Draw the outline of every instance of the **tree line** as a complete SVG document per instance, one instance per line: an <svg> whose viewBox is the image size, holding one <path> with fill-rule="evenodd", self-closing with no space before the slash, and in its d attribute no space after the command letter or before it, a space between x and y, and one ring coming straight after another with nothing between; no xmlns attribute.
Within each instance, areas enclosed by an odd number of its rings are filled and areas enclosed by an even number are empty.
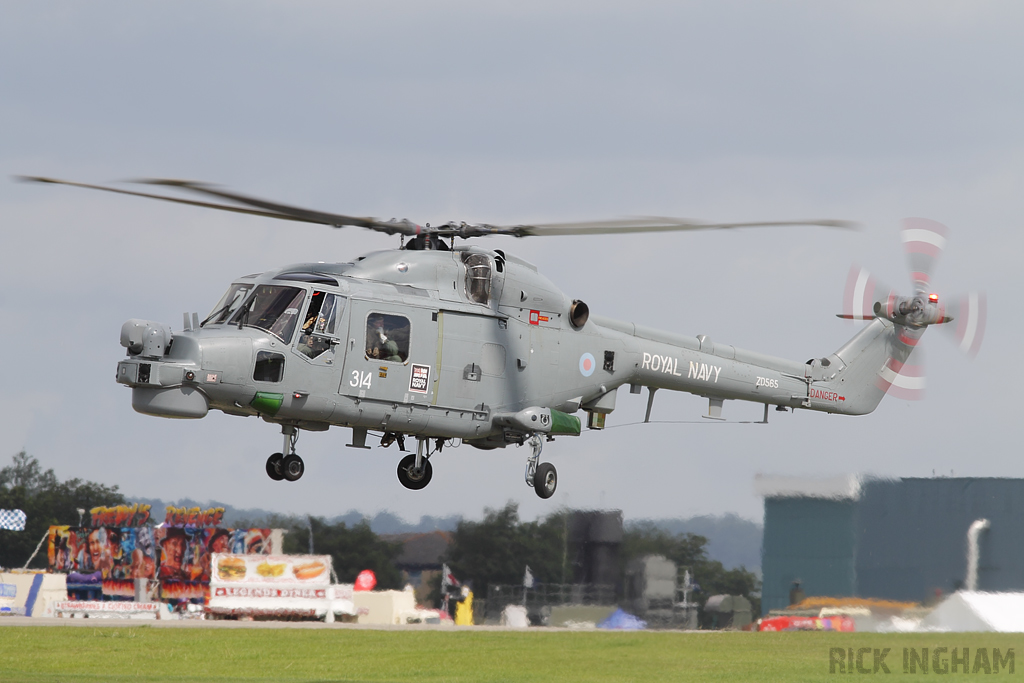
<svg viewBox="0 0 1024 683"><path fill-rule="evenodd" d="M540 520L525 523L519 519L517 504L511 501L500 509L487 509L482 521L461 521L453 534L446 558L454 575L461 580L473 581L474 594L485 597L490 584L521 585L527 564L536 581L548 583L572 583L574 557L570 549L568 517L572 510L561 509ZM694 583L699 587L693 597L702 605L712 594L742 595L751 600L755 613L760 613L760 582L756 575L742 567L727 570L719 561L708 559L706 537L690 533L672 534L649 522L626 525L619 551L618 576L623 577L630 561L649 555L661 555L676 563L678 569L689 569ZM618 592L622 598L622 586L618 585Z"/></svg>
<svg viewBox="0 0 1024 683"><path fill-rule="evenodd" d="M11 465L0 469L0 509L21 509L27 514L25 531L0 530L0 568L19 568L23 566L51 525L78 525L80 517L77 509L85 510L87 524L89 509L101 505L119 505L126 501L116 485L112 487L75 478L60 482L52 469L43 470L35 457L30 456L23 450L14 456ZM45 543L32 562L29 568L46 568L47 562Z"/></svg>
<svg viewBox="0 0 1024 683"><path fill-rule="evenodd" d="M521 585L527 564L536 581L547 583L572 583L574 571L568 537L568 509L560 509L537 521L520 521L517 504L510 501L501 509L486 509L482 521L461 520L454 531L444 559L459 580L472 583L475 593L483 599L490 584ZM26 531L18 532L0 530L0 567L22 567L50 525L76 525L80 519L77 510L103 505L112 506L127 502L117 487L76 479L60 482L52 469L43 471L36 458L23 451L14 456L12 465L0 469L0 509L23 509L27 515ZM311 545L316 554L330 554L339 580L350 584L364 568L375 571L379 588L401 588L402 576L395 564L403 546L374 534L367 520L351 525L314 516L273 515L257 520L241 520L232 526L285 528L284 553L301 554L309 552ZM713 594L747 595L758 614L760 583L755 574L742 567L730 569L707 557L707 538L691 533L670 533L649 522L626 526L619 550L619 576L623 576L629 560L653 554L666 556L681 568L688 568L700 590L693 596L701 603ZM46 568L45 548L30 564L35 568ZM439 598L439 579L435 580L434 596Z"/></svg>

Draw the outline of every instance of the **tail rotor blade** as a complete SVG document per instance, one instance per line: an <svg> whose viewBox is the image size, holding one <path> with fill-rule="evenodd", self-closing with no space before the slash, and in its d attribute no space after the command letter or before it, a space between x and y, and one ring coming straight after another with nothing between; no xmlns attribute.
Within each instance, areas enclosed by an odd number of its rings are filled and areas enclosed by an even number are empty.
<svg viewBox="0 0 1024 683"><path fill-rule="evenodd" d="M933 271L938 259L945 247L948 231L947 227L933 220L922 218L906 218L903 222L901 237L907 257L911 278L917 291L924 291L928 289Z"/></svg>
<svg viewBox="0 0 1024 683"><path fill-rule="evenodd" d="M889 395L902 400L921 400L925 397L926 379L924 356L918 345L925 332L925 328L913 328L897 324L893 332L894 336L889 358L880 370L876 382L877 386Z"/></svg>
<svg viewBox="0 0 1024 683"><path fill-rule="evenodd" d="M896 340L907 348L907 354L911 353L918 345L925 332L925 328L913 328L900 325L897 325L895 331Z"/></svg>
<svg viewBox="0 0 1024 683"><path fill-rule="evenodd" d="M973 358L977 355L983 340L985 330L987 313L987 300L984 292L971 292L950 303L946 308L946 312L952 319L952 325L943 327L952 333L957 344L961 351Z"/></svg>
<svg viewBox="0 0 1024 683"><path fill-rule="evenodd" d="M926 380L925 367L919 354L916 363L902 363L894 358L890 358L879 372L876 385L890 396L903 400L921 400L925 397ZM915 353L920 354L919 350Z"/></svg>
<svg viewBox="0 0 1024 683"><path fill-rule="evenodd" d="M845 319L858 320L870 320L875 317L874 304L880 302L884 310L896 293L886 286L881 284L864 268L855 265L850 268L846 284L843 301L843 314L837 316Z"/></svg>

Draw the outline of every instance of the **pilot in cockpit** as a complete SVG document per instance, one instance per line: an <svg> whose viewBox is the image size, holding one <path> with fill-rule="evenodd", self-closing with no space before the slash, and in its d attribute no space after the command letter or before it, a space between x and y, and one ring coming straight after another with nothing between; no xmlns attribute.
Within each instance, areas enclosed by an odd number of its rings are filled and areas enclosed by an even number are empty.
<svg viewBox="0 0 1024 683"><path fill-rule="evenodd" d="M320 335L324 334L328 321L331 316L335 302L335 297L328 297L321 308L310 306L309 315L301 330L298 346L299 350L310 358L316 358L330 347L329 340ZM314 296L321 294L317 292Z"/></svg>

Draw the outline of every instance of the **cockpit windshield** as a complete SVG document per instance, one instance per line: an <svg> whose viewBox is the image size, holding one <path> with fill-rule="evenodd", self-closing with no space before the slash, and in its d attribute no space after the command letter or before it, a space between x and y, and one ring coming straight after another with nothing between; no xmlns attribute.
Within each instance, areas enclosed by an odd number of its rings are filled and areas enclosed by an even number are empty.
<svg viewBox="0 0 1024 683"><path fill-rule="evenodd" d="M274 335L286 343L290 342L296 327L306 291L301 288L270 285L258 285L245 304L230 321L241 326L252 326L266 331Z"/></svg>
<svg viewBox="0 0 1024 683"><path fill-rule="evenodd" d="M252 286L251 284L232 284L226 293L214 308L210 315L201 323L201 327L207 324L217 324L222 323L230 318L233 313L241 306Z"/></svg>

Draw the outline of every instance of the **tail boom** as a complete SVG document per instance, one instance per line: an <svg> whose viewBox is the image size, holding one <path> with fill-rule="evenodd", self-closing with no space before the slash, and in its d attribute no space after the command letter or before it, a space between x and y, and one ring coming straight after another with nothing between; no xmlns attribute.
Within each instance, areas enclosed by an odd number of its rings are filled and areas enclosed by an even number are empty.
<svg viewBox="0 0 1024 683"><path fill-rule="evenodd" d="M839 414L860 415L872 412L890 389L907 389L906 362L913 348L899 339L901 328L888 321L875 319L831 356L800 363L713 342L706 337L686 337L601 318L597 324L630 335L628 346L634 354L635 370L626 381L630 384L690 393L716 400L738 400Z"/></svg>

